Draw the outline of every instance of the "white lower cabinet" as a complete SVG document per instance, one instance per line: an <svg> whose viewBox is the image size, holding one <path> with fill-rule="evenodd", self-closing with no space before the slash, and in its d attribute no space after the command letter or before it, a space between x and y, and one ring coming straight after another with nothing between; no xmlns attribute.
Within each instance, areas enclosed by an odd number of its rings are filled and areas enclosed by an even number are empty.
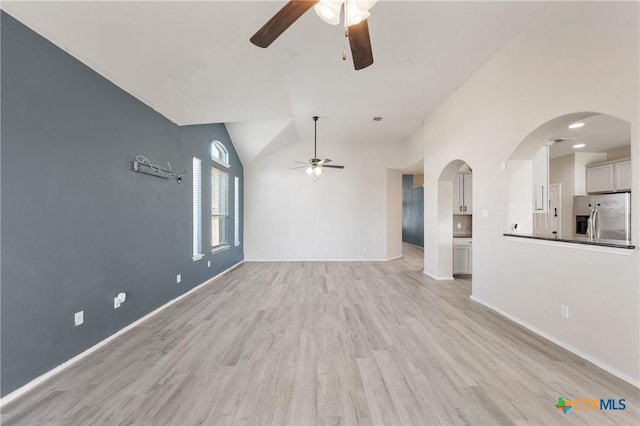
<svg viewBox="0 0 640 426"><path fill-rule="evenodd" d="M472 238L453 238L453 274L472 274Z"/></svg>

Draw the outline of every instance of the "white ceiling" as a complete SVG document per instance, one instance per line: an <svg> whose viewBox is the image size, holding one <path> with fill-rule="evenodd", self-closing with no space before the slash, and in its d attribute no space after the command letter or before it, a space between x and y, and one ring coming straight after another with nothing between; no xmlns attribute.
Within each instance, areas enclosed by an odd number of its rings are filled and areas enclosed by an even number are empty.
<svg viewBox="0 0 640 426"><path fill-rule="evenodd" d="M551 159L576 152L604 152L612 149L630 145L631 131L630 123L612 116L601 114L592 115L580 120L570 119L555 123L549 130L551 137L547 139L568 138L573 138L573 140L568 140L553 144L549 149L549 154ZM568 126L576 122L584 123L584 127L569 130ZM586 144L581 148L572 148L577 144Z"/></svg>
<svg viewBox="0 0 640 426"><path fill-rule="evenodd" d="M169 119L180 125L225 122L245 164L289 144L313 141L313 115L320 115L318 137L345 143L375 141L401 142L417 128L430 110L440 103L521 30L546 3L542 2L464 2L392 1L381 1L372 9L369 24L375 62L371 67L355 72L350 59L342 61L343 29L323 23L311 9L266 50L250 44L249 39L285 2L281 1L119 2L2 2L3 9ZM372 122L372 116L384 116L383 122Z"/></svg>

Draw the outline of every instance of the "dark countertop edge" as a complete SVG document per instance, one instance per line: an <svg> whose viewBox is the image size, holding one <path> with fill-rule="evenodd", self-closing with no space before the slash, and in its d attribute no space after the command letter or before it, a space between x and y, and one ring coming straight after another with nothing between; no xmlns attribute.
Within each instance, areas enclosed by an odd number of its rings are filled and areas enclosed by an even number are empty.
<svg viewBox="0 0 640 426"><path fill-rule="evenodd" d="M453 238L472 238L472 235L471 234L467 235L468 234L460 235L453 234Z"/></svg>
<svg viewBox="0 0 640 426"><path fill-rule="evenodd" d="M576 240L561 238L530 235L522 234L504 233L503 236L529 239L544 240L542 241L562 242L576 244L588 245L613 248L628 249L632 250L637 247L633 245L628 245L607 243L592 241L588 241Z"/></svg>

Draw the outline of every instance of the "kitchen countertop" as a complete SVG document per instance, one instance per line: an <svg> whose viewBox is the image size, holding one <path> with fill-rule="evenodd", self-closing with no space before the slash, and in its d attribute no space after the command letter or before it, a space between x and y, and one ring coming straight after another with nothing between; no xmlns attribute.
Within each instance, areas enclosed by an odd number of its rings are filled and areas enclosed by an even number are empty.
<svg viewBox="0 0 640 426"><path fill-rule="evenodd" d="M453 238L472 238L472 234L453 234Z"/></svg>
<svg viewBox="0 0 640 426"><path fill-rule="evenodd" d="M637 247L630 242L632 241L603 239L592 240L584 236L564 236L540 234L510 233L504 233L503 236L542 240L549 241L555 241L597 246L630 249L634 249Z"/></svg>

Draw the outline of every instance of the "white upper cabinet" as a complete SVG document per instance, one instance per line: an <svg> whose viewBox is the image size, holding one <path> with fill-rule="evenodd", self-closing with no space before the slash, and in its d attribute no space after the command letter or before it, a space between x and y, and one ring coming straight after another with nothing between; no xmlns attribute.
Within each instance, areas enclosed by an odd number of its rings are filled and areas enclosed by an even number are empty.
<svg viewBox="0 0 640 426"><path fill-rule="evenodd" d="M453 180L453 198L452 202L453 208L453 214L462 214L463 210L463 200L462 175L456 174Z"/></svg>
<svg viewBox="0 0 640 426"><path fill-rule="evenodd" d="M463 174L463 210L464 210L463 214L467 214L472 215L472 174Z"/></svg>
<svg viewBox="0 0 640 426"><path fill-rule="evenodd" d="M587 193L599 193L621 191L630 191L632 178L631 165L630 159L626 159L601 163L586 165L586 185Z"/></svg>
<svg viewBox="0 0 640 426"><path fill-rule="evenodd" d="M614 164L603 164L605 165L591 166L587 166L586 171L586 179L587 193L609 192L614 190Z"/></svg>
<svg viewBox="0 0 640 426"><path fill-rule="evenodd" d="M453 214L472 215L472 174L464 173L466 174L455 174L453 181Z"/></svg>
<svg viewBox="0 0 640 426"><path fill-rule="evenodd" d="M615 191L630 191L631 189L632 176L631 161L630 159L614 163L614 187Z"/></svg>

